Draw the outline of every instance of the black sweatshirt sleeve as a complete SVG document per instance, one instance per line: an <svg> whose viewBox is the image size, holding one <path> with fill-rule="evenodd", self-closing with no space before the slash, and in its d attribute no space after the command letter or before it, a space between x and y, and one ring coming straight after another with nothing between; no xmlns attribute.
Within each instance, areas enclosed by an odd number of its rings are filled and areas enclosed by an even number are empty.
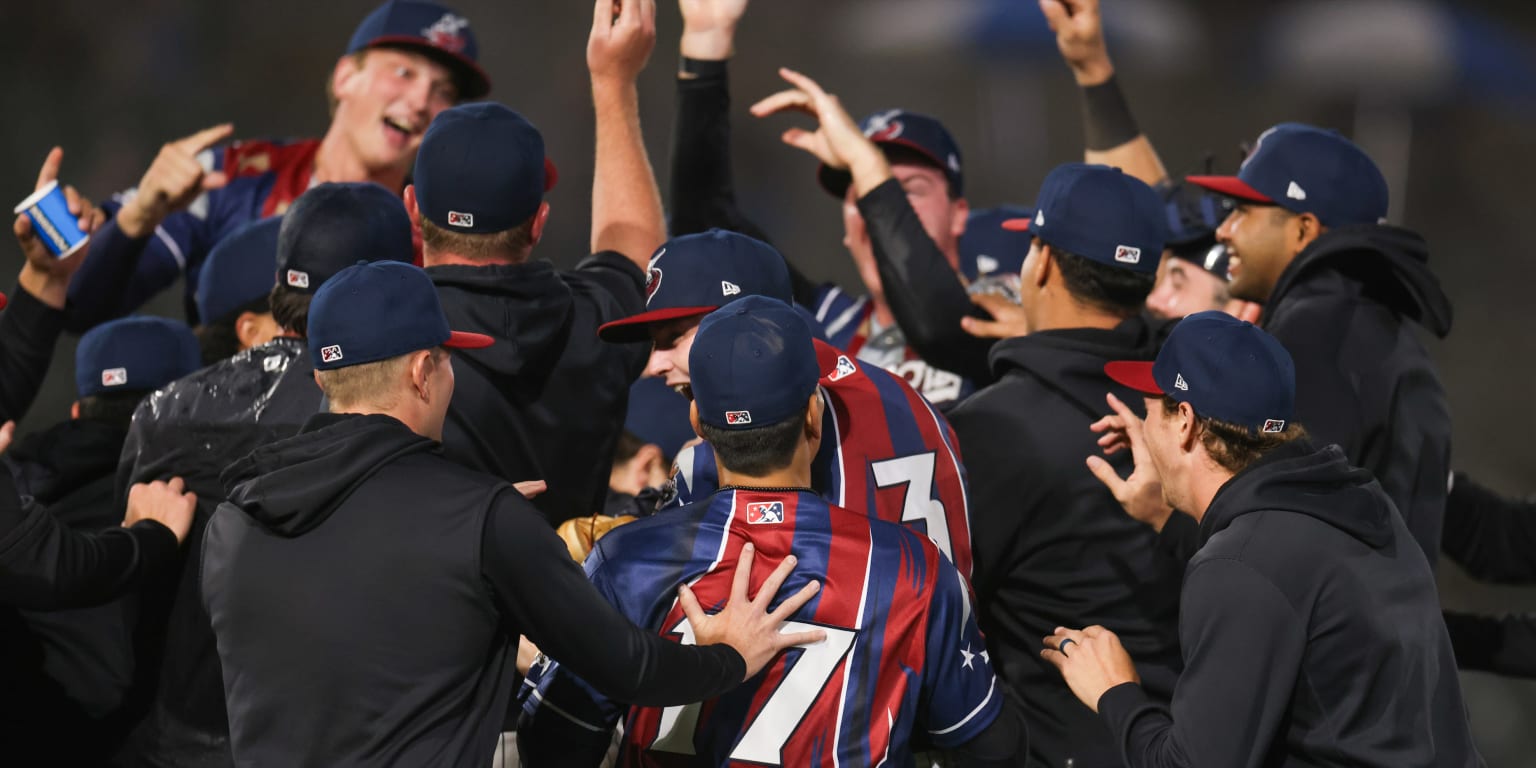
<svg viewBox="0 0 1536 768"><path fill-rule="evenodd" d="M643 706L673 706L714 698L741 683L746 675L745 661L732 648L721 645L685 647L635 626L603 598L568 554L565 545L529 504L507 491L487 515L482 543L482 575L492 587L503 614L542 651L611 699Z"/></svg>
<svg viewBox="0 0 1536 768"><path fill-rule="evenodd" d="M671 156L670 195L670 234L675 237L719 228L740 233L771 244L770 236L741 211L736 200L730 153L730 99L727 61L689 61L694 77L678 76L678 97ZM796 302L808 307L814 306L819 286L787 260Z"/></svg>
<svg viewBox="0 0 1536 768"><path fill-rule="evenodd" d="M29 408L38 392L49 368L56 342L63 328L64 312L47 306L18 285L8 297L9 303L0 316L0 422L21 418Z"/></svg>
<svg viewBox="0 0 1536 768"><path fill-rule="evenodd" d="M18 498L9 472L0 471L0 603L31 609L50 610L93 606L116 599L134 587L145 574L174 562L178 546L174 533L157 522L143 521L130 528L113 528L94 533L73 531L38 504Z"/></svg>
<svg viewBox="0 0 1536 768"><path fill-rule="evenodd" d="M1536 613L1498 616L1478 615L1446 611L1444 615L1459 669L1475 670L1510 676L1536 679Z"/></svg>
<svg viewBox="0 0 1536 768"><path fill-rule="evenodd" d="M1167 556L1186 563L1200 547L1199 530L1199 523L1191 516L1175 510L1159 532L1157 543L1158 549Z"/></svg>
<svg viewBox="0 0 1536 768"><path fill-rule="evenodd" d="M1261 766L1282 725L1305 647L1304 621L1296 616L1290 604L1274 585L1240 561L1212 560L1197 565L1187 576L1181 598L1180 637L1186 664L1175 689L1170 709L1154 703L1139 685L1128 683L1114 687L1101 696L1097 710L1118 741L1126 764L1129 768L1187 766Z"/></svg>
<svg viewBox="0 0 1536 768"><path fill-rule="evenodd" d="M1519 584L1536 582L1536 503L1505 498L1475 482L1464 473L1456 472L1447 503L1441 542L1442 551L1475 578L1484 581Z"/></svg>
<svg viewBox="0 0 1536 768"><path fill-rule="evenodd" d="M928 364L961 375L982 386L994 380L987 358L995 340L973 337L962 329L960 322L965 315L986 316L972 302L960 278L924 229L898 181L890 178L857 201L866 224L886 299L908 343Z"/></svg>

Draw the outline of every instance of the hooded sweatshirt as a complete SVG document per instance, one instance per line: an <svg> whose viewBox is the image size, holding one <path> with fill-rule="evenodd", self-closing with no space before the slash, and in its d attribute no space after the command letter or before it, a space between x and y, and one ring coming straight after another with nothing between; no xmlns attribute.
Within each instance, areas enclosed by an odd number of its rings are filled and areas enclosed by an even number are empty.
<svg viewBox="0 0 1536 768"><path fill-rule="evenodd" d="M514 265L469 266L453 265L429 267L451 327L497 338L490 348L454 350L456 388L443 435L447 457L510 482L544 479L549 488L533 502L555 526L568 519L602 511L614 452L623 425L630 386L643 371L650 348L645 344L609 344L596 336L600 324L645 311L644 276L632 262L615 252L593 254L571 271L558 271L543 259Z"/></svg>
<svg viewBox="0 0 1536 768"><path fill-rule="evenodd" d="M1482 765L1472 742L1450 642L1441 616L1433 573L1389 499L1368 472L1351 466L1336 445L1318 450L1303 440L1275 449L1220 488L1200 521L1201 548L1189 563L1184 582L1179 625L1185 665L1170 708L1153 702L1133 683L1115 687L1101 697L1098 710L1120 743L1127 766L1285 766L1342 765L1402 768Z"/></svg>
<svg viewBox="0 0 1536 768"><path fill-rule="evenodd" d="M229 498L210 521L202 558L202 596L218 642L235 764L245 766L489 765L513 687L516 640L520 633L609 693L672 705L708 698L739 684L746 674L743 659L727 646L683 646L632 626L599 595L537 512L509 484L441 457L438 444L388 416L320 414L295 437L261 447L229 468L224 477Z"/></svg>
<svg viewBox="0 0 1536 768"><path fill-rule="evenodd" d="M1041 639L1059 626L1103 625L1116 629L1153 696L1167 700L1178 672L1177 605L1179 582L1185 562L1164 551L1153 529L1130 518L1085 465L1085 457L1101 453L1088 426L1109 410L1104 396L1111 391L1134 409L1142 408L1142 396L1111 381L1102 370L1108 360L1153 359L1162 326L1139 314L1111 330L1081 328L1040 332L998 343L991 354L997 382L973 395L950 414L969 473L974 585L980 622L998 671L1023 700L1033 761L1057 768L1071 759L1076 768L1119 765L1119 752L1092 710L1078 702L1055 669L1039 657ZM1107 458L1123 476L1131 471L1128 451Z"/></svg>
<svg viewBox="0 0 1536 768"><path fill-rule="evenodd" d="M1264 309L1259 324L1283 343L1294 359L1296 379L1296 417L1321 444L1340 444L1351 464L1371 471L1394 503L1432 565L1438 553L1450 469L1451 423L1446 397L1432 360L1412 327L1416 323L1442 339L1451 331L1451 305L1427 264L1427 248L1422 238L1410 231L1380 224L1332 228L1296 257L1281 276Z"/></svg>

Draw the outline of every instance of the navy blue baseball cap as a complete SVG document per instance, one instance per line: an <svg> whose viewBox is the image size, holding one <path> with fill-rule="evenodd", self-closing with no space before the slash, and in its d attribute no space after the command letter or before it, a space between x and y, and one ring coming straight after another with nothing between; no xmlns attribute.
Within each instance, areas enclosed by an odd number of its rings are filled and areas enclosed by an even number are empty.
<svg viewBox="0 0 1536 768"><path fill-rule="evenodd" d="M498 103L482 102L456 106L439 113L428 128L418 152L413 181L421 216L446 229L472 234L488 234L510 230L526 221L537 212L545 194L557 182L557 172L546 156L543 137L537 128L515 111Z"/></svg>
<svg viewBox="0 0 1536 768"><path fill-rule="evenodd" d="M482 334L451 331L434 285L424 270L406 262L360 262L337 273L315 295L308 316L309 351L316 370L328 370L384 360L420 350L441 347L470 349L489 347L495 339Z"/></svg>
<svg viewBox="0 0 1536 768"><path fill-rule="evenodd" d="M350 54L376 47L402 48L418 52L437 60L452 71L457 82L460 100L482 98L490 89L490 80L477 62L478 45L468 20L450 8L436 3L419 0L388 0L363 19L352 35L346 50Z"/></svg>
<svg viewBox="0 0 1536 768"><path fill-rule="evenodd" d="M1034 215L1033 209L1020 206L1007 205L989 209L974 210L970 213L965 231L959 241L960 269L969 282L984 276L993 274L1018 275L1031 247L1031 236L1025 232L1002 228L1004 222L1014 220L1029 221Z"/></svg>
<svg viewBox="0 0 1536 768"><path fill-rule="evenodd" d="M298 292L313 293L331 276L360 260L414 262L413 227L400 198L374 182L320 184L303 193L285 213L279 232L276 255L278 283Z"/></svg>
<svg viewBox="0 0 1536 768"><path fill-rule="evenodd" d="M1376 223L1385 217L1388 209L1388 188L1383 175L1368 155L1356 145L1336 132L1298 123L1282 123L1265 131L1243 163L1237 176L1188 176L1189 182L1239 200L1282 207L1294 213L1313 213L1324 226Z"/></svg>
<svg viewBox="0 0 1536 768"><path fill-rule="evenodd" d="M1174 327L1154 362L1118 361L1105 364L1105 373L1117 382L1148 395L1167 395L1181 402L1188 402L1198 415L1234 424L1261 433L1279 433L1294 418L1295 378L1292 357L1275 338L1254 325L1218 311L1206 311L1187 316Z"/></svg>
<svg viewBox="0 0 1536 768"><path fill-rule="evenodd" d="M75 374L78 396L82 398L115 391L154 391L201 368L201 353L196 337L185 323L160 317L133 316L104 323L83 334L76 349Z"/></svg>
<svg viewBox="0 0 1536 768"><path fill-rule="evenodd" d="M1069 163L1058 166L1050 172L1041 186L1033 219L1014 219L1003 222L1004 229L1028 232L1048 245L1106 265L1143 273L1155 273L1165 244L1166 231L1163 203L1148 185L1116 168L1080 163Z"/></svg>
<svg viewBox="0 0 1536 768"><path fill-rule="evenodd" d="M604 324L598 329L601 339L613 342L649 341L649 324L681 318L705 315L733 301L749 296L765 296L787 304L793 302L793 291L787 266L782 255L769 244L738 233L713 228L706 232L674 238L664 243L651 259L648 273L646 311Z"/></svg>
<svg viewBox="0 0 1536 768"><path fill-rule="evenodd" d="M237 310L269 295L275 283L273 266L283 217L278 216L247 223L219 241L212 249L201 267L195 297L200 319L205 324L231 320Z"/></svg>
<svg viewBox="0 0 1536 768"><path fill-rule="evenodd" d="M860 125L865 136L882 149L903 148L913 151L943 171L950 185L953 197L962 197L964 193L962 159L959 147L950 132L934 117L898 109L877 112L864 118ZM840 199L844 198L852 179L850 171L833 169L823 164L818 167L818 182L827 192Z"/></svg>
<svg viewBox="0 0 1536 768"><path fill-rule="evenodd" d="M691 385L700 421L720 429L743 430L774 425L802 411L817 388L821 370L810 330L801 316L785 302L762 296L749 296L707 315L700 325L689 354Z"/></svg>

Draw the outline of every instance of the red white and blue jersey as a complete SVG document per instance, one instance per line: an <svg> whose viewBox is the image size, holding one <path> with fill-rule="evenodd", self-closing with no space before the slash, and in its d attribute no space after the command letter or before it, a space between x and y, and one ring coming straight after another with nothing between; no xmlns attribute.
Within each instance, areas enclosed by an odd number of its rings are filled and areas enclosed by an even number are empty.
<svg viewBox="0 0 1536 768"><path fill-rule="evenodd" d="M185 274L189 319L196 319L193 298L203 260L218 241L247 222L284 213L294 200L310 187L319 140L284 141L240 141L202 151L196 158L206 171L223 171L230 177L226 186L202 194L185 210L171 214L159 225L139 256L129 283L103 286L101 281L89 279L88 271L108 269L133 254L93 254L81 264L81 275L71 282L71 303L87 306L118 307L120 312L132 311ZM109 296L77 295L79 286L94 286L117 292ZM113 215L133 189L116 196L102 207Z"/></svg>
<svg viewBox="0 0 1536 768"><path fill-rule="evenodd" d="M676 599L678 585L688 583L707 612L718 609L727 599L741 548L750 541L756 549L750 591L754 593L779 562L793 553L799 563L779 594L792 595L810 580L821 580L822 590L787 623L783 631L826 630L826 641L784 651L756 676L719 698L688 706L618 709L554 664L532 669L526 690L538 692L527 697L520 737L544 756L554 756L560 745L539 744L538 717L561 717L581 725L603 746L620 715L625 722L620 764L645 766L710 765L864 766L910 764L914 750L959 748L993 723L1002 708L1002 694L973 615L968 588L951 563L927 539L907 529L835 507L811 492L726 490L701 503L621 527L599 541L585 564L590 578L607 600L636 624L681 643L693 643L692 629Z"/></svg>
<svg viewBox="0 0 1536 768"><path fill-rule="evenodd" d="M827 283L819 286L814 306L807 308L815 326L832 346L849 353L858 359L875 364L899 376L931 402L947 407L964 399L977 390L974 382L955 373L932 366L908 345L899 326L892 326L876 332L874 328L874 304L869 296L853 296L834 284Z"/></svg>
<svg viewBox="0 0 1536 768"><path fill-rule="evenodd" d="M821 447L813 463L813 487L832 503L884 521L904 524L928 536L968 579L971 572L971 547L966 477L956 438L943 415L899 377L818 341L816 345L823 373L819 387L827 405ZM681 450L675 460L664 508L682 506L707 497L719 486L713 450L706 442Z"/></svg>

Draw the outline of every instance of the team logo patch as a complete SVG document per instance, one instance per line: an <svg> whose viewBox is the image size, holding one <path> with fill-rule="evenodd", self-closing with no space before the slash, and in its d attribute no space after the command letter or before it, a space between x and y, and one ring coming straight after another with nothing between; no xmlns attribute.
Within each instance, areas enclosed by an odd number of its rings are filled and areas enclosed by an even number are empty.
<svg viewBox="0 0 1536 768"><path fill-rule="evenodd" d="M952 172L957 174L961 172L961 162L956 154L951 153L946 160L949 168Z"/></svg>
<svg viewBox="0 0 1536 768"><path fill-rule="evenodd" d="M743 410L739 411L726 411L725 416L727 425L743 425L752 423L752 417L750 411Z"/></svg>
<svg viewBox="0 0 1536 768"><path fill-rule="evenodd" d="M1265 421L1261 432L1268 433L1279 433L1283 432L1286 424L1285 420L1271 419Z"/></svg>
<svg viewBox="0 0 1536 768"><path fill-rule="evenodd" d="M1305 192L1295 181L1290 181L1286 194L1288 198L1300 201L1304 200L1308 197Z"/></svg>
<svg viewBox="0 0 1536 768"><path fill-rule="evenodd" d="M749 524L781 524L784 520L784 506L782 501L775 501L771 502L759 502L749 503L747 507L747 519Z"/></svg>
<svg viewBox="0 0 1536 768"><path fill-rule="evenodd" d="M866 124L864 133L869 139L876 142L893 140L901 136L904 130L904 124L900 121L895 119L901 114L900 110L892 110L871 117Z"/></svg>
<svg viewBox="0 0 1536 768"><path fill-rule="evenodd" d="M721 285L722 295L725 296L739 295L741 292L741 288L737 285L728 281L722 280Z"/></svg>
<svg viewBox="0 0 1536 768"><path fill-rule="evenodd" d="M1181 374L1176 374L1174 386L1177 390L1188 391L1189 387Z"/></svg>
<svg viewBox="0 0 1536 768"><path fill-rule="evenodd" d="M474 227L474 219L473 214L469 213L453 211L448 211L447 223L452 226L470 228Z"/></svg>
<svg viewBox="0 0 1536 768"><path fill-rule="evenodd" d="M421 30L421 35L433 46L456 53L462 52L466 45L466 41L461 31L470 24L466 18L450 13L446 13L431 25Z"/></svg>
<svg viewBox="0 0 1536 768"><path fill-rule="evenodd" d="M1129 246L1119 245L1116 249L1114 257L1116 262L1120 262L1134 264L1139 263L1141 256L1141 249Z"/></svg>
<svg viewBox="0 0 1536 768"><path fill-rule="evenodd" d="M340 345L331 345L320 348L322 363L329 363L341 360L343 359L343 354Z"/></svg>
<svg viewBox="0 0 1536 768"><path fill-rule="evenodd" d="M309 274L306 272L291 269L286 271L286 282L290 287L301 288L308 288L310 284Z"/></svg>
<svg viewBox="0 0 1536 768"><path fill-rule="evenodd" d="M656 295L663 278L663 270L653 266L649 269L646 289L647 293L647 304L649 304L652 298Z"/></svg>
<svg viewBox="0 0 1536 768"><path fill-rule="evenodd" d="M988 255L982 254L977 256L976 261L977 271L979 275L986 275L998 271L1000 264L997 259Z"/></svg>
<svg viewBox="0 0 1536 768"><path fill-rule="evenodd" d="M107 387L122 386L127 384L127 373L125 368L118 368L104 369L101 373L101 381L102 385Z"/></svg>
<svg viewBox="0 0 1536 768"><path fill-rule="evenodd" d="M830 375L829 379L835 382L852 375L858 371L856 364L850 358L845 355L839 355L834 372Z"/></svg>

